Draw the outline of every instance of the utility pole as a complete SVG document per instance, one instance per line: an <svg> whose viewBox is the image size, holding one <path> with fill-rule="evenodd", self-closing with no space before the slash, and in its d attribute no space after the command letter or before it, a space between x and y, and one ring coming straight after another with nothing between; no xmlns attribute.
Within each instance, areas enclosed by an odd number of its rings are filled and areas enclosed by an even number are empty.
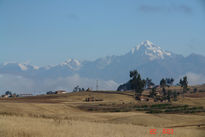
<svg viewBox="0 0 205 137"><path fill-rule="evenodd" d="M96 82L96 92L98 89L98 79Z"/></svg>

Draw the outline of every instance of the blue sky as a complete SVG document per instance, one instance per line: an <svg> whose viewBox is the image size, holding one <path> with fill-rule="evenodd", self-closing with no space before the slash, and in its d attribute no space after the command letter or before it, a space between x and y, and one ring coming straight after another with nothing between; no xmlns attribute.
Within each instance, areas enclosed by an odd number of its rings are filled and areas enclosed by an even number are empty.
<svg viewBox="0 0 205 137"><path fill-rule="evenodd" d="M149 40L166 50L185 55L192 53L205 54L205 4L202 0L116 0L44 0L0 0L0 62L12 61L17 62L28 62L37 65L44 65L61 63L68 58L76 58L82 60L93 60L99 57L103 57L109 55L120 55L125 53L142 41Z"/></svg>

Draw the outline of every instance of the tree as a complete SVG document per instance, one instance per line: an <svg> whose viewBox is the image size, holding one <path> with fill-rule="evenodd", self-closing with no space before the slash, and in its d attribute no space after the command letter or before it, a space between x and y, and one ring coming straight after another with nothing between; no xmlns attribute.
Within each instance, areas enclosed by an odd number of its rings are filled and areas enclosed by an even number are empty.
<svg viewBox="0 0 205 137"><path fill-rule="evenodd" d="M198 89L196 88L194 88L193 92L196 93Z"/></svg>
<svg viewBox="0 0 205 137"><path fill-rule="evenodd" d="M181 78L179 83L180 85L183 89L183 94L187 92L188 88L188 83L187 76L184 76L182 80Z"/></svg>
<svg viewBox="0 0 205 137"><path fill-rule="evenodd" d="M162 87L163 97L165 100L166 96L166 89L165 88L167 84L165 79L163 77L162 80L160 82L160 86Z"/></svg>
<svg viewBox="0 0 205 137"><path fill-rule="evenodd" d="M80 88L78 87L80 86L76 86L75 88L74 86L73 92L78 92Z"/></svg>
<svg viewBox="0 0 205 137"><path fill-rule="evenodd" d="M184 80L180 79L179 84L182 88L183 86L183 81Z"/></svg>
<svg viewBox="0 0 205 137"><path fill-rule="evenodd" d="M166 94L166 89L164 88L162 88L162 92L164 97L168 94Z"/></svg>
<svg viewBox="0 0 205 137"><path fill-rule="evenodd" d="M160 86L163 88L165 88L167 84L165 79L163 77L162 80L160 82Z"/></svg>
<svg viewBox="0 0 205 137"><path fill-rule="evenodd" d="M174 77L173 79L172 77L170 82L172 83L170 83L171 85L172 86L174 82Z"/></svg>
<svg viewBox="0 0 205 137"><path fill-rule="evenodd" d="M5 95L12 96L12 92L11 91L7 91L6 90Z"/></svg>
<svg viewBox="0 0 205 137"><path fill-rule="evenodd" d="M156 97L156 87L152 88L152 90L150 92L150 97L152 98Z"/></svg>
<svg viewBox="0 0 205 137"><path fill-rule="evenodd" d="M173 95L174 101L177 101L177 92L175 91L174 90Z"/></svg>
<svg viewBox="0 0 205 137"><path fill-rule="evenodd" d="M55 94L55 92L51 91L49 91L45 94L49 94L47 95L51 94Z"/></svg>
<svg viewBox="0 0 205 137"><path fill-rule="evenodd" d="M84 88L80 88L78 84L75 88L74 86L73 92L78 92L85 91L85 89Z"/></svg>
<svg viewBox="0 0 205 137"><path fill-rule="evenodd" d="M137 70L132 70L134 71L130 71L130 76L131 80L130 78L131 89L135 90L136 94L140 94L140 96L145 86L146 81L142 79L141 78L141 77Z"/></svg>
<svg viewBox="0 0 205 137"><path fill-rule="evenodd" d="M174 81L174 79L172 78L166 78L166 85L168 86L172 86Z"/></svg>
<svg viewBox="0 0 205 137"><path fill-rule="evenodd" d="M117 89L117 91L122 91L131 90L131 86L130 79L127 83L123 84L120 85Z"/></svg>
<svg viewBox="0 0 205 137"><path fill-rule="evenodd" d="M146 88L150 88L150 87L155 85L152 81L152 79L146 78Z"/></svg>
<svg viewBox="0 0 205 137"><path fill-rule="evenodd" d="M168 102L171 102L171 98L172 92L171 90L168 90L168 93L167 98Z"/></svg>

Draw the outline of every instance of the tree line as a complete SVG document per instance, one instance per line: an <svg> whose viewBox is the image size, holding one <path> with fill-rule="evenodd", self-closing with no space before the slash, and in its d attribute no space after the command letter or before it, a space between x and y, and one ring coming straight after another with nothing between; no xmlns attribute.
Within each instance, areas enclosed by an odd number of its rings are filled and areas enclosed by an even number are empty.
<svg viewBox="0 0 205 137"><path fill-rule="evenodd" d="M151 89L150 96L150 97L155 98L156 98L156 89L157 87L153 81L152 83L152 79L149 78L143 79L140 74L137 70L132 70L134 71L130 71L129 76L130 76L130 80L126 83L119 86L117 90L119 91L126 90L133 90L135 91L136 99L140 99L137 97L141 96L142 93L144 89ZM170 90L166 91L166 87L168 87L173 86L174 82L174 78L162 78L160 81L159 86L160 84L160 88L162 88L163 97L162 100L167 99L169 102L172 96L175 99L173 100L177 100L177 95L179 94L175 91L173 92ZM188 83L187 76L184 76L179 82L177 85L181 86L183 89L183 94L187 92L188 88Z"/></svg>

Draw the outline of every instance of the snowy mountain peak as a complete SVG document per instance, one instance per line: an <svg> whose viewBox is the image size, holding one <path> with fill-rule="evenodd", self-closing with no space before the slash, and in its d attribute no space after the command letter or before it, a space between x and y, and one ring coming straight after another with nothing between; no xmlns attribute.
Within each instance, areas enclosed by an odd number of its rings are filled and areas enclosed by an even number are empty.
<svg viewBox="0 0 205 137"><path fill-rule="evenodd" d="M66 66L71 69L74 70L78 70L79 69L81 65L80 61L79 61L76 59L70 59L69 57L69 59L62 63L61 66Z"/></svg>
<svg viewBox="0 0 205 137"><path fill-rule="evenodd" d="M152 41L147 40L143 42L142 41L140 45L142 45L146 47L151 47L155 45L151 42Z"/></svg>
<svg viewBox="0 0 205 137"><path fill-rule="evenodd" d="M64 62L64 64L74 64L78 66L80 65L80 62L76 59L69 58L69 59Z"/></svg>
<svg viewBox="0 0 205 137"><path fill-rule="evenodd" d="M20 70L24 71L28 70L28 68L26 64L18 64L18 66L22 69Z"/></svg>
<svg viewBox="0 0 205 137"><path fill-rule="evenodd" d="M41 67L37 66L31 65L27 63L23 63L11 62L4 62L3 65L3 67L16 68L20 68L21 71L33 70L37 70Z"/></svg>
<svg viewBox="0 0 205 137"><path fill-rule="evenodd" d="M151 60L160 59L164 59L165 56L171 56L171 53L167 52L163 50L158 46L157 46L151 42L147 40L143 42L142 42L134 48L131 51L132 54L139 54L149 56L150 61Z"/></svg>

